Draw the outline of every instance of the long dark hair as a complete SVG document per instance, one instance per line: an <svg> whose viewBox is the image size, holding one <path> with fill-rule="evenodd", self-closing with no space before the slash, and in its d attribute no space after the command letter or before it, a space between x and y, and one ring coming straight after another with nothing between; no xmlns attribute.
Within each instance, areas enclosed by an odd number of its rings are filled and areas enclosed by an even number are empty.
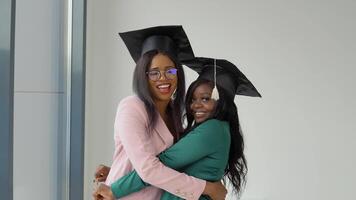
<svg viewBox="0 0 356 200"><path fill-rule="evenodd" d="M133 76L133 90L137 95L144 103L148 116L149 120L148 127L150 133L155 126L158 119L158 115L156 107L149 90L148 83L148 78L146 74L151 64L153 57L158 54L163 54L169 57L173 62L178 71L177 74L178 81L177 82L176 97L173 101L171 100L167 109L167 114L170 118L175 132L174 134L176 140L179 133L183 132L182 119L182 115L184 108L185 84L185 78L183 69L181 63L173 56L165 52L154 50L148 52L141 56L136 65Z"/></svg>
<svg viewBox="0 0 356 200"><path fill-rule="evenodd" d="M247 162L244 153L244 141L242 133L240 126L237 108L234 102L233 97L227 95L228 93L221 87L217 86L219 93L219 99L215 108L215 110L211 118L229 122L230 130L231 143L230 147L228 164L225 172L224 176L228 178L233 186L235 193L241 193L242 189L246 182L246 175L248 170L247 166ZM213 88L214 84L210 81L202 79L198 79L191 84L188 89L186 99L186 112L187 126L185 134L199 125L194 123L194 118L193 113L190 107L190 103L192 102L193 94L197 87L203 84L209 84Z"/></svg>

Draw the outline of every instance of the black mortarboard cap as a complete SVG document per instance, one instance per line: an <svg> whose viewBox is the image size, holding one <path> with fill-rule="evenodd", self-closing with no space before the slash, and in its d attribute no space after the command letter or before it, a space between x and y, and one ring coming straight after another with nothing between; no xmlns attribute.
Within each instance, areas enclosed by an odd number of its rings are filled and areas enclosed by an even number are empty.
<svg viewBox="0 0 356 200"><path fill-rule="evenodd" d="M188 38L184 31L182 26L160 26L137 30L122 33L118 33L122 39L127 47L131 55L136 63L142 55L147 52L153 50L159 50L170 54L175 57L180 61L185 60L189 60L194 58L194 54Z"/></svg>
<svg viewBox="0 0 356 200"><path fill-rule="evenodd" d="M227 91L229 96L233 97L236 95L241 95L255 97L261 97L260 93L257 90L254 86L240 70L232 63L226 60L222 59L216 59L216 84L223 88ZM197 72L199 75L198 79L204 79L209 80L214 82L214 58L197 57L197 58L187 61L181 62L185 65Z"/></svg>

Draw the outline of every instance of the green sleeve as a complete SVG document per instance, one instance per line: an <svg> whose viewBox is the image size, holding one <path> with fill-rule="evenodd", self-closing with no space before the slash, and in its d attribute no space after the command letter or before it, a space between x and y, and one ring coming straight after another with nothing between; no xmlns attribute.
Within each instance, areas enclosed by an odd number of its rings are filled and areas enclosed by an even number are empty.
<svg viewBox="0 0 356 200"><path fill-rule="evenodd" d="M162 163L167 166L178 171L187 166L201 159L210 154L214 151L213 144L219 143L222 137L216 132L220 132L224 128L221 124L222 122L218 120L213 119L205 122L190 132L184 137L171 147L169 148L158 156ZM132 172L122 177L112 184L111 189L117 199L122 197L138 191L149 185L142 180L139 176L136 171L132 171ZM191 148L194 147L194 150Z"/></svg>
<svg viewBox="0 0 356 200"><path fill-rule="evenodd" d="M207 156L216 151L213 147L217 145L216 144L221 142L219 141L223 139L219 133L223 130L222 122L215 119L212 119L205 122L190 132L184 137L171 147L166 150L159 155L159 160L167 166L177 170L181 170L186 167Z"/></svg>
<svg viewBox="0 0 356 200"><path fill-rule="evenodd" d="M111 189L116 199L120 198L135 192L139 191L147 186L151 186L150 185L143 181L140 177L135 170L115 181L111 186Z"/></svg>

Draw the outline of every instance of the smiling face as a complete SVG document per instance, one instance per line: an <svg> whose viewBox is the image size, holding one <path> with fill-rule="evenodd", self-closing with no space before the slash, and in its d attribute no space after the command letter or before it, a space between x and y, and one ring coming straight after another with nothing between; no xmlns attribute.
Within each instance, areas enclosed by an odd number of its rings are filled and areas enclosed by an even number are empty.
<svg viewBox="0 0 356 200"><path fill-rule="evenodd" d="M211 98L212 90L212 86L207 83L205 83L198 86L193 93L192 101L190 105L190 108L194 117L196 123L200 123L204 121L210 117L213 113L215 107L216 101L212 99Z"/></svg>
<svg viewBox="0 0 356 200"><path fill-rule="evenodd" d="M159 53L152 58L151 64L147 72L149 87L150 92L154 101L169 101L175 89L176 91L178 78L177 77L177 71L174 62L167 56L163 54Z"/></svg>

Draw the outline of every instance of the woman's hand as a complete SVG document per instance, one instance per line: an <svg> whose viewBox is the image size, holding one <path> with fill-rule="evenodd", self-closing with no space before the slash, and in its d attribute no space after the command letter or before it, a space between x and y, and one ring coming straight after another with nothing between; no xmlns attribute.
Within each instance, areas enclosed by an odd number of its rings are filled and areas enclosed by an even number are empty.
<svg viewBox="0 0 356 200"><path fill-rule="evenodd" d="M106 181L106 179L109 173L110 169L110 167L106 166L101 164L101 165L98 166L95 172L94 176L94 180L98 182L102 182Z"/></svg>
<svg viewBox="0 0 356 200"><path fill-rule="evenodd" d="M227 190L223 184L222 185L221 181L215 182L208 182L207 180L206 185L206 186L203 192L204 195L208 195L212 200L225 200L226 194L227 194Z"/></svg>
<svg viewBox="0 0 356 200"><path fill-rule="evenodd" d="M115 200L115 198L112 192L110 187L102 183L99 183L98 187L94 190L93 195L94 200Z"/></svg>

